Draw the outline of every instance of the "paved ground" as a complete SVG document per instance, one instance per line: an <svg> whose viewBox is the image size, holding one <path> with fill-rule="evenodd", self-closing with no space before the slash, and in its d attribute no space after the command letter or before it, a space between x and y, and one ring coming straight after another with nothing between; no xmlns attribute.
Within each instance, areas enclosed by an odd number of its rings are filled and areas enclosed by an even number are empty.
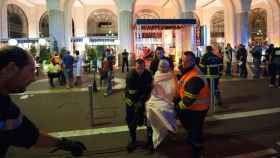
<svg viewBox="0 0 280 158"><path fill-rule="evenodd" d="M66 137L79 136L72 138L84 141L89 150L84 157L97 157L128 158L132 157L139 158L177 158L190 157L190 147L184 142L185 132L181 127L176 137L171 137L164 142L158 151L152 155L147 155L146 151L142 149L137 150L135 153L129 154L124 150L128 139L127 131L124 120L125 110L122 101L123 94L122 89L125 75L121 73L116 73L114 92L112 96L106 97L103 96L103 90L99 90L93 97L94 103L94 124L92 125L90 114L89 98L87 86L90 81L90 77L85 81L83 86L69 90L63 87L59 87L54 89L50 88L46 80L42 80L31 85L26 93L13 96L13 98L21 107L25 114L29 117L42 129L47 132L54 132L60 136L66 136L62 131L76 130ZM278 98L280 97L280 89L274 88L268 88L268 79L263 79L255 80L249 79L241 80L237 78L223 78L221 84L223 108L217 107L216 115L209 119L212 122L207 122L205 138L205 158L222 158L226 157L241 158L272 158L280 152L278 143L280 140L279 116L280 110L280 103ZM29 151L14 148L10 150L8 157L13 158L25 158L58 157L65 158L70 156L62 152L54 154L47 154L47 150ZM141 130L139 139L144 142L145 132ZM251 114L240 113L250 111ZM267 109L269 112L262 109Z"/></svg>

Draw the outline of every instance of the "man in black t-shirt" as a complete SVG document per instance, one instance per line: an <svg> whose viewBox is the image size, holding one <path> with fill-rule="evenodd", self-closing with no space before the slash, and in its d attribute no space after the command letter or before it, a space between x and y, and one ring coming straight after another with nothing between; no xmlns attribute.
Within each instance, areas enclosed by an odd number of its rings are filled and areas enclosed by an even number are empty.
<svg viewBox="0 0 280 158"><path fill-rule="evenodd" d="M23 93L28 85L34 80L34 76L35 68L33 58L24 50L18 47L6 47L1 49L0 50L0 158L5 157L7 151L10 146L22 147L27 148L35 147L42 148L53 148L53 151L59 150L63 150L70 151L73 156L81 156L86 149L84 145L77 141L73 141L65 139L59 139L43 133L23 114L15 103L11 99L9 95L13 93Z"/></svg>

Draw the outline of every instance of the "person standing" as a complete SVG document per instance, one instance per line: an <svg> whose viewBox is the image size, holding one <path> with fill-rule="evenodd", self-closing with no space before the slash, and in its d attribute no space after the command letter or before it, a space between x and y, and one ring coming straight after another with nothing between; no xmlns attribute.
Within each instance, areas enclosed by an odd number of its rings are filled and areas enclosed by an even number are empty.
<svg viewBox="0 0 280 158"><path fill-rule="evenodd" d="M149 98L151 92L152 84L153 79L151 74L146 68L145 70L145 65L144 60L140 59L137 59L136 62L135 68L133 69L127 74L126 81L125 95L124 102L126 106L126 122L128 127L131 140L127 147L128 152L133 152L136 148L137 147L136 140L136 130L138 126L140 126L144 125L145 121L145 114L144 116L145 110L145 103ZM147 129L147 147L153 149L152 138L152 128L148 126Z"/></svg>
<svg viewBox="0 0 280 158"><path fill-rule="evenodd" d="M150 99L147 101L146 105L147 123L152 126L153 132L153 146L155 150L169 133L176 133L177 128L176 127L176 115L174 107L175 107L173 101L177 93L177 82L176 77L170 69L169 62L163 58L159 63L159 67L154 77L153 89L151 95Z"/></svg>
<svg viewBox="0 0 280 158"><path fill-rule="evenodd" d="M232 76L232 54L233 50L230 44L228 43L225 49L225 54L224 56L226 64L226 75L228 76Z"/></svg>
<svg viewBox="0 0 280 158"><path fill-rule="evenodd" d="M125 48L124 51L122 53L122 72L124 72L124 68L126 65L126 69L128 73L129 71L128 58L129 54Z"/></svg>
<svg viewBox="0 0 280 158"><path fill-rule="evenodd" d="M207 75L216 76L214 79L214 93L217 100L217 104L221 106L222 106L221 95L221 93L219 89L219 84L220 78L222 74L221 71L222 73L223 66L221 58L215 54L213 49L212 46L207 46L206 48L206 52L203 56L200 65L199 65L203 73ZM210 79L207 79L209 85L210 87Z"/></svg>
<svg viewBox="0 0 280 158"><path fill-rule="evenodd" d="M152 73L154 75L158 68L159 61L162 59L165 59L169 62L170 66L170 70L173 71L174 67L174 66L173 62L171 58L165 56L165 52L163 48L164 47L157 47L153 58L151 63L149 69Z"/></svg>
<svg viewBox="0 0 280 158"><path fill-rule="evenodd" d="M239 76L243 78L247 78L248 73L247 70L247 51L244 45L242 44L240 44L239 47L238 51L239 57L240 60L238 64L239 66Z"/></svg>
<svg viewBox="0 0 280 158"><path fill-rule="evenodd" d="M64 56L62 61L63 65L64 74L66 82L66 88L72 88L73 86L73 69L74 59L72 55L70 55L70 51L67 51L65 55Z"/></svg>
<svg viewBox="0 0 280 158"><path fill-rule="evenodd" d="M81 56L80 55L79 51L75 51L75 55L76 55L73 67L74 69L75 83L74 82L75 86L80 86L82 82L81 78L82 68L82 64L83 60Z"/></svg>
<svg viewBox="0 0 280 158"><path fill-rule="evenodd" d="M182 124L185 129L189 131L188 134L187 141L192 147L192 158L200 158L202 155L202 147L203 139L202 141L203 127L204 121L209 108L210 100L210 89L207 81L199 76L203 74L195 64L195 56L192 51L187 51L183 53L182 61L183 67L181 70L183 75L179 82L179 97L176 106L177 113Z"/></svg>
<svg viewBox="0 0 280 158"><path fill-rule="evenodd" d="M1 102L0 111L0 157L3 158L5 157L8 149L12 146L20 147L28 149L32 147L37 148L47 148L54 149L51 151L62 150L69 151L74 156L81 156L86 148L81 142L64 139L59 139L44 133L40 131L36 125L25 116L20 109L17 104L12 101L10 94L17 93L23 93L28 85L34 80L34 69L35 71L34 61L31 55L21 48L13 46L8 46L0 49L0 104Z"/></svg>
<svg viewBox="0 0 280 158"><path fill-rule="evenodd" d="M261 66L260 68L261 64L262 50L262 46L261 48L260 44L256 44L252 50L253 62L254 63L255 75L253 77L257 79L260 78Z"/></svg>
<svg viewBox="0 0 280 158"><path fill-rule="evenodd" d="M271 76L270 83L269 87L277 87L276 82L275 84L276 80L276 76L278 75L278 88L280 88L280 49L278 46L276 49L275 47L270 55L269 60L269 62L271 66Z"/></svg>

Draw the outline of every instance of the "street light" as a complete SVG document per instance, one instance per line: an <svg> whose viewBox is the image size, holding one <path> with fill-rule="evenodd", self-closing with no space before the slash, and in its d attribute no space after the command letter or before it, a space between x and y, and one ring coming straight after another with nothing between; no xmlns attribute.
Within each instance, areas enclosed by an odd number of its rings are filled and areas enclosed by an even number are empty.
<svg viewBox="0 0 280 158"><path fill-rule="evenodd" d="M18 43L16 39L9 39L8 44L11 46L16 46Z"/></svg>
<svg viewBox="0 0 280 158"><path fill-rule="evenodd" d="M47 42L45 39L41 38L40 38L38 42L39 42L39 45L44 46L48 43Z"/></svg>

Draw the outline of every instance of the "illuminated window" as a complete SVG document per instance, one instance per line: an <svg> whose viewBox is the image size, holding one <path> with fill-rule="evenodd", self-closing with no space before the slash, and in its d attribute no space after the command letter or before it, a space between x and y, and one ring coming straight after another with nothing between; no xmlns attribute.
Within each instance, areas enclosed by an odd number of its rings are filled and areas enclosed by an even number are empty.
<svg viewBox="0 0 280 158"><path fill-rule="evenodd" d="M224 35L224 11L220 11L216 12L212 17L211 22L210 35L211 33L211 44L216 44L223 43Z"/></svg>
<svg viewBox="0 0 280 158"><path fill-rule="evenodd" d="M45 12L41 17L39 23L39 27L40 37L49 37L49 20L47 12Z"/></svg>
<svg viewBox="0 0 280 158"><path fill-rule="evenodd" d="M24 12L21 8L14 4L8 4L7 7L8 26L8 37L11 38L19 38L28 37L28 21L26 16Z"/></svg>
<svg viewBox="0 0 280 158"><path fill-rule="evenodd" d="M258 8L251 10L249 17L249 27L252 41L261 42L265 40L266 40L267 34L267 14L266 10Z"/></svg>

